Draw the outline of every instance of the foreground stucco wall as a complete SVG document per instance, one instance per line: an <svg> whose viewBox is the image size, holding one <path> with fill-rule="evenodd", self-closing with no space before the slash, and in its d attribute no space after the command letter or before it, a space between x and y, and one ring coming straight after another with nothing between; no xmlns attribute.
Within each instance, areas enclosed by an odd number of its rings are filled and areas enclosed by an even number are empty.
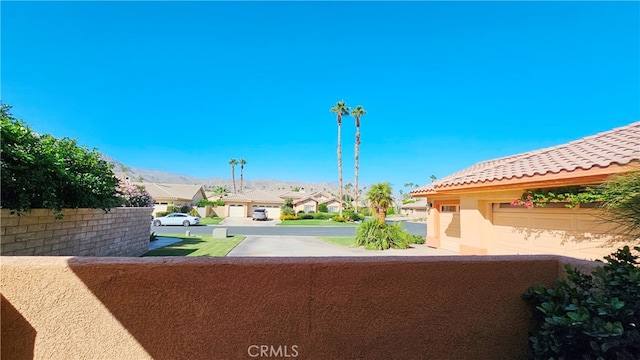
<svg viewBox="0 0 640 360"><path fill-rule="evenodd" d="M217 258L111 258L11 257L2 259L0 288L2 295L2 359L50 358L161 359L260 359L259 346L272 347L281 354L270 358L336 359L525 359L530 317L529 309L520 296L530 285L542 283L550 285L560 272L559 260L554 256L504 257L485 257L355 258Z"/></svg>
<svg viewBox="0 0 640 360"><path fill-rule="evenodd" d="M148 251L151 208L113 208L107 213L99 209L72 209L64 210L62 219L56 219L52 210L36 209L19 216L4 209L0 211L0 255L61 255L84 256L138 256Z"/></svg>

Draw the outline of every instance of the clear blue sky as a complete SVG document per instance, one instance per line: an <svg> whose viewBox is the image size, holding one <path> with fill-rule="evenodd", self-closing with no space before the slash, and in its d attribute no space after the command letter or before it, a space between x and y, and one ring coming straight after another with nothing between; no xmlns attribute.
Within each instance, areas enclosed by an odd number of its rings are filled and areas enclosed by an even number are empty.
<svg viewBox="0 0 640 360"><path fill-rule="evenodd" d="M430 174L442 177L483 160L560 144L640 120L640 3L634 2L190 2L1 2L2 100L14 106L13 113L39 132L73 138L131 166L164 170L201 177L230 177L229 158L246 158L245 178L337 182L336 121L329 108L343 98L349 106L363 105L369 113L362 120L360 182L366 184L389 180L398 191L405 182L428 183ZM345 183L353 181L354 121L347 117L342 128Z"/></svg>

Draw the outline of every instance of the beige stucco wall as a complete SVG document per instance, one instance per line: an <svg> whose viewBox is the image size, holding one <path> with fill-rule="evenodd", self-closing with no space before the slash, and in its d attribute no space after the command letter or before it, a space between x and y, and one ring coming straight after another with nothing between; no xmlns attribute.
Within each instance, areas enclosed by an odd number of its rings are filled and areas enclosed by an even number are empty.
<svg viewBox="0 0 640 360"><path fill-rule="evenodd" d="M487 257L351 258L86 258L58 257L8 257L1 262L2 324L2 358L21 360L34 358L90 359L248 359L251 345L286 346L290 355L295 351L300 359L520 359L525 358L531 319L530 310L520 296L531 284L552 284L561 269L558 257Z"/></svg>
<svg viewBox="0 0 640 360"><path fill-rule="evenodd" d="M624 243L614 241L611 235L616 233L616 228L613 224L605 222L598 209L540 208L514 208L493 209L501 203L508 203L520 197L524 189L512 189L508 190L467 193L456 197L450 196L433 196L428 198L435 203L445 203L460 200L460 235L458 252L462 255L550 254L561 255L589 259L597 259L611 253ZM434 247L443 247L442 235L437 232L440 215L437 208L430 209L427 219L427 244Z"/></svg>
<svg viewBox="0 0 640 360"><path fill-rule="evenodd" d="M113 208L108 212L98 209L70 209L64 210L62 219L56 219L52 210L35 209L20 216L13 214L8 210L4 209L0 211L0 252L3 256L10 255L64 255L87 256L139 256L148 250L151 214L153 208Z"/></svg>

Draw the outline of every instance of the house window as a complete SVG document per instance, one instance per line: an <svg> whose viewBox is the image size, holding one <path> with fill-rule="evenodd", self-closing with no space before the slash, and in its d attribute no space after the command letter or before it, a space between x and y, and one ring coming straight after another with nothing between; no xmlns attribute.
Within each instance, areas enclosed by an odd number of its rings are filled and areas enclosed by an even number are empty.
<svg viewBox="0 0 640 360"><path fill-rule="evenodd" d="M459 207L456 205L442 205L440 211L443 212L458 212Z"/></svg>
<svg viewBox="0 0 640 360"><path fill-rule="evenodd" d="M315 206L313 205L305 205L304 208L304 212L307 213L315 212Z"/></svg>
<svg viewBox="0 0 640 360"><path fill-rule="evenodd" d="M328 212L331 213L335 213L339 212L339 207L337 206L329 206L328 208Z"/></svg>

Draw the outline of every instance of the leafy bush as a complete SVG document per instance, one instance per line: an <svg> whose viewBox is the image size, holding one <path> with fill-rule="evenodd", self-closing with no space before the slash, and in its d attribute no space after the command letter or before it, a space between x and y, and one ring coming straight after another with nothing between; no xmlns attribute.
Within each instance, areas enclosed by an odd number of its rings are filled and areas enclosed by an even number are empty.
<svg viewBox="0 0 640 360"><path fill-rule="evenodd" d="M291 214L281 214L280 216L280 220L298 220L298 216Z"/></svg>
<svg viewBox="0 0 640 360"><path fill-rule="evenodd" d="M409 244L423 244L426 242L426 238L422 236L411 234L409 234L407 239Z"/></svg>
<svg viewBox="0 0 640 360"><path fill-rule="evenodd" d="M344 211L343 214L345 221L350 221L348 222L355 221L362 221L364 218L364 216L358 213L357 213L350 211Z"/></svg>
<svg viewBox="0 0 640 360"><path fill-rule="evenodd" d="M405 230L402 227L400 223L395 223L391 225L380 223L377 218L363 222L358 228L356 232L356 244L359 246L363 246L367 249L378 250L385 250L390 248L405 249L408 247L410 234Z"/></svg>
<svg viewBox="0 0 640 360"><path fill-rule="evenodd" d="M192 209L191 206L187 205L183 205L179 207L174 207L174 212L186 214L187 213Z"/></svg>
<svg viewBox="0 0 640 360"><path fill-rule="evenodd" d="M305 214L304 210L299 210L297 213L297 215Z"/></svg>
<svg viewBox="0 0 640 360"><path fill-rule="evenodd" d="M303 213L298 216L301 219L314 219L314 218L313 214L309 214Z"/></svg>
<svg viewBox="0 0 640 360"><path fill-rule="evenodd" d="M215 202L210 200L204 199L200 199L199 201L198 199L197 206L199 207L214 206Z"/></svg>
<svg viewBox="0 0 640 360"><path fill-rule="evenodd" d="M155 213L155 217L163 217L171 213L172 212L164 211L159 211Z"/></svg>
<svg viewBox="0 0 640 360"><path fill-rule="evenodd" d="M332 214L326 213L320 213L322 212L313 214L312 215L314 219L323 220L327 220L332 218L333 216Z"/></svg>
<svg viewBox="0 0 640 360"><path fill-rule="evenodd" d="M638 256L632 254L628 245L609 256L605 256L605 264L588 275L584 274L567 264L567 279L557 279L555 289L542 286L531 287L522 296L533 308L536 324L535 331L530 338L529 349L530 359L594 359L613 360L640 359L640 269L637 262ZM635 247L635 252L640 251L640 247Z"/></svg>
<svg viewBox="0 0 640 360"><path fill-rule="evenodd" d="M188 214L196 217L200 217L200 215L197 210L192 208L188 213Z"/></svg>
<svg viewBox="0 0 640 360"><path fill-rule="evenodd" d="M119 182L113 173L112 166L102 159L97 151L78 146L75 140L67 138L58 139L48 134L40 135L31 130L25 123L14 118L10 111L11 106L0 103L0 174L1 180L0 193L0 206L20 213L35 208L51 209L61 218L61 210L65 208L99 208L105 211L120 204L116 188Z"/></svg>
<svg viewBox="0 0 640 360"><path fill-rule="evenodd" d="M323 213L328 213L328 206L325 204L321 204L319 205L318 206L318 212Z"/></svg>
<svg viewBox="0 0 640 360"><path fill-rule="evenodd" d="M171 213L175 212L174 207L174 205L168 205L167 208L167 213Z"/></svg>
<svg viewBox="0 0 640 360"><path fill-rule="evenodd" d="M332 221L339 222L345 222L345 218L338 215L336 215L332 217Z"/></svg>
<svg viewBox="0 0 640 360"><path fill-rule="evenodd" d="M135 185L121 182L118 186L117 190L120 201L120 206L131 207L150 207L154 205L155 199L148 193L143 185Z"/></svg>

